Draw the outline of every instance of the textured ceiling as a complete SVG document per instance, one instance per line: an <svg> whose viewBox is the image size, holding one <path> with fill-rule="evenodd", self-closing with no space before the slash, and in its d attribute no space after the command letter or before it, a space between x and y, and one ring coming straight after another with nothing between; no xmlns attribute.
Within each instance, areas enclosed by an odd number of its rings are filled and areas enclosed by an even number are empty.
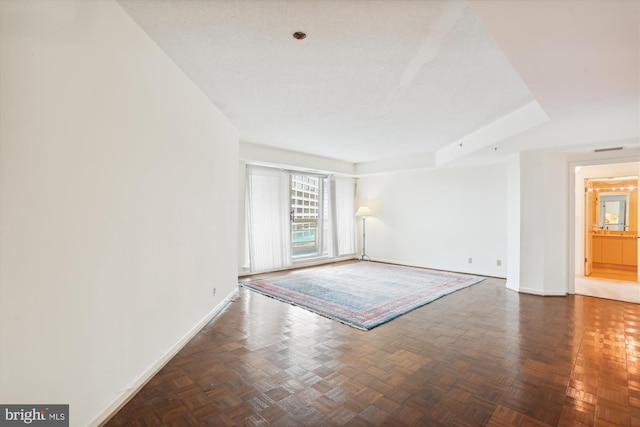
<svg viewBox="0 0 640 427"><path fill-rule="evenodd" d="M533 101L533 97L502 51L481 24L466 2L447 1L227 1L119 0L123 8L203 91L239 129L241 141L289 149L356 163L436 152L484 126ZM291 36L294 31L306 31L307 39L298 42Z"/></svg>
<svg viewBox="0 0 640 427"><path fill-rule="evenodd" d="M402 167L499 161L512 153L529 150L583 151L614 146L638 149L640 144L640 0L517 0L429 1L379 0L117 0L135 21L239 128L241 141L309 153L356 163L356 169L373 170L387 164ZM293 31L306 31L309 37L300 42L292 38Z"/></svg>

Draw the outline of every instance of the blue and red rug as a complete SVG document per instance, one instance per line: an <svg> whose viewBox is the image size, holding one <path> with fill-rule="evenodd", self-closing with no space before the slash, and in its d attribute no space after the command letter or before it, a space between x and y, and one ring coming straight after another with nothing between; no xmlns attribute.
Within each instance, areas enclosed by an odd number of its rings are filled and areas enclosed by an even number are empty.
<svg viewBox="0 0 640 427"><path fill-rule="evenodd" d="M275 277L241 280L240 285L265 295L303 308L362 330L369 330L448 294L478 283L484 279L477 276L372 262L358 262L325 267L321 267L298 270Z"/></svg>

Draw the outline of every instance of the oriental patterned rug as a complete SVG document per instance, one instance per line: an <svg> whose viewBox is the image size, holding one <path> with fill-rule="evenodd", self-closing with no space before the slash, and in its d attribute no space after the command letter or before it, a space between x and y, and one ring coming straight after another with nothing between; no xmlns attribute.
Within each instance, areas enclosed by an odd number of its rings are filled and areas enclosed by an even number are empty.
<svg viewBox="0 0 640 427"><path fill-rule="evenodd" d="M264 295L286 302L362 330L368 330L451 293L481 282L484 278L470 275L373 262L358 262L297 270L275 277L248 279L238 281L240 285Z"/></svg>

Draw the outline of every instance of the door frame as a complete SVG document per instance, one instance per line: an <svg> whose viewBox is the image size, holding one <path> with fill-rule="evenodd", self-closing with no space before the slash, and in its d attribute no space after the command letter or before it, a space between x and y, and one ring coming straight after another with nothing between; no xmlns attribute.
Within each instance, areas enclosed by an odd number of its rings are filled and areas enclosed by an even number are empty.
<svg viewBox="0 0 640 427"><path fill-rule="evenodd" d="M594 192L587 191L584 188L585 199L585 204L583 209L584 215L584 253L585 262L584 271L584 276L590 276L592 269L592 237L591 228L589 224L593 224L593 212L590 207L590 203L593 203ZM584 187L584 183L581 185Z"/></svg>
<svg viewBox="0 0 640 427"><path fill-rule="evenodd" d="M637 174L637 165L640 161L640 150L630 150L623 153L617 152L587 153L577 154L567 158L568 188L567 188L569 224L567 228L568 263L567 274L567 293L575 295L575 281L577 270L584 275L584 232L584 197L576 195L576 167L590 166L621 165L629 169L629 172L620 172L624 174ZM581 210L582 223L576 223L576 214ZM638 268L638 279L640 283L640 268ZM640 249L640 239L636 239L638 245ZM580 188L580 194L584 191ZM638 257L640 262L640 250ZM640 196L638 202L640 206Z"/></svg>

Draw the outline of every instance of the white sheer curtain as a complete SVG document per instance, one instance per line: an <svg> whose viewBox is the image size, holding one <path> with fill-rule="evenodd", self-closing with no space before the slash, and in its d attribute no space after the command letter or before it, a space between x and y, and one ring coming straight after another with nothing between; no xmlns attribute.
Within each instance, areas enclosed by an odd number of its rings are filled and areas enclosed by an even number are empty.
<svg viewBox="0 0 640 427"><path fill-rule="evenodd" d="M355 241L355 180L352 178L340 177L332 177L331 182L330 203L332 237L332 252L331 256L339 256L352 254L356 252Z"/></svg>
<svg viewBox="0 0 640 427"><path fill-rule="evenodd" d="M252 272L276 269L286 267L291 265L290 196L290 189L289 174L285 171L277 169L248 165L247 170L247 212L250 264Z"/></svg>

